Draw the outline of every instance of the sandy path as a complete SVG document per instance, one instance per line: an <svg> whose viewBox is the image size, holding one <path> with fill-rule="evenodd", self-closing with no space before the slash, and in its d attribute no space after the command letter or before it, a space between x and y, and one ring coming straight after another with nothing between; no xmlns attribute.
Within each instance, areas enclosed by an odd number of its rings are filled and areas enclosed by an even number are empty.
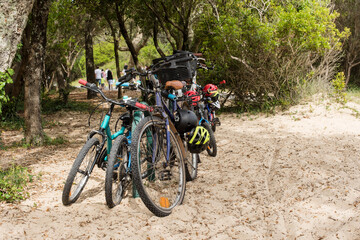
<svg viewBox="0 0 360 240"><path fill-rule="evenodd" d="M219 149L217 158L212 158L202 155L197 180L188 184L184 203L176 208L171 215L165 218L157 218L148 211L140 199L126 198L120 205L111 210L106 207L104 195L104 172L97 168L80 200L68 208L61 204L62 187L73 160L70 156L75 156L79 150L83 141L81 137L86 128L77 127L78 133L73 132L73 140L68 147L54 148L43 154L40 161L30 166L34 172L42 172L41 181L36 181L30 190L31 198L17 205L0 204L0 239L7 239L360 239L360 119L355 118L353 111L323 104L297 106L282 114L268 117L264 116L236 117L236 115L221 115L222 126L217 129L216 134ZM351 107L360 110L360 105L349 103ZM74 119L86 117L77 114Z"/></svg>

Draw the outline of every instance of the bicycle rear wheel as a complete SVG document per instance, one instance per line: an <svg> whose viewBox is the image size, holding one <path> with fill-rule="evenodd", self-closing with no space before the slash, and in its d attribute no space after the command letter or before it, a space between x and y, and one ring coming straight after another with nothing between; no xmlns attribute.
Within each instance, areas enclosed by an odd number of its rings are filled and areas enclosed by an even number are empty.
<svg viewBox="0 0 360 240"><path fill-rule="evenodd" d="M64 205L69 205L73 203L78 199L86 184L89 178L95 164L96 158L98 156L97 152L97 148L100 144L98 138L94 137L88 140L80 151L76 159L75 160L67 178L66 182L64 186L62 197L62 201Z"/></svg>
<svg viewBox="0 0 360 240"><path fill-rule="evenodd" d="M216 129L216 123L213 121L211 121L211 127L213 132L215 133Z"/></svg>
<svg viewBox="0 0 360 240"><path fill-rule="evenodd" d="M185 169L182 152L178 141L173 131L169 130L170 138L170 152L169 159L167 159L167 144L166 129L164 120L156 117L147 117L142 119L133 132L131 149L133 181L143 202L149 210L157 216L162 217L169 215L175 206L182 203L185 193L185 186L186 182L185 175Z"/></svg>
<svg viewBox="0 0 360 240"><path fill-rule="evenodd" d="M210 135L210 141L209 145L206 150L209 155L210 156L215 157L217 154L217 146L215 137L214 133L211 128L210 124L206 123L208 122L204 122L203 121L202 126L207 129Z"/></svg>
<svg viewBox="0 0 360 240"><path fill-rule="evenodd" d="M197 176L197 172L199 159L199 154L195 153L189 153L191 152L187 151L187 149L185 146L186 154L185 166L186 174L186 181L191 181L195 180ZM184 144L186 147L186 142Z"/></svg>
<svg viewBox="0 0 360 240"><path fill-rule="evenodd" d="M129 172L127 172L127 166L129 157L128 154L128 139L123 135L119 135L116 139L113 144L109 157L108 163L106 171L105 182L105 194L106 202L109 208L112 208L119 204L123 198L125 191L131 180Z"/></svg>

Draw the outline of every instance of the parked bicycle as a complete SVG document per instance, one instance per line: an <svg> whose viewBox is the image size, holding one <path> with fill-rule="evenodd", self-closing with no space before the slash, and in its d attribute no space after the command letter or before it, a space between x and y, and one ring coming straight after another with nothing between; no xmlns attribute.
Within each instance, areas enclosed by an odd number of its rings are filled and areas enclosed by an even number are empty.
<svg viewBox="0 0 360 240"><path fill-rule="evenodd" d="M154 87L153 91L149 89L147 91L153 93L155 98L154 114L141 120L133 132L131 148L133 181L144 204L156 215L161 217L169 215L174 207L182 203L185 194L186 176L197 174L193 170L192 164L197 164L197 154L204 150L207 146L210 138L207 130L197 124L197 117L192 111L178 109L175 96L170 91L182 89L183 85L180 81L174 80L172 74L177 75L176 65L169 71L162 71L172 64L184 63L190 59L185 57L180 59L173 58L169 58L162 61L154 61L155 63L151 70L141 76L146 75ZM191 154L191 161L185 159L187 149ZM171 109L165 102L166 98L172 102ZM176 77L184 77L180 75ZM187 165L185 169L185 161Z"/></svg>
<svg viewBox="0 0 360 240"><path fill-rule="evenodd" d="M211 125L213 132L217 131L216 130L216 126L220 126L221 124L220 120L216 115L216 111L220 110L219 95L218 88L216 85L212 84L208 84L203 87L198 88L203 91L202 92L205 105L205 114L206 118L209 122ZM225 84L225 80L224 80L220 82L220 85Z"/></svg>
<svg viewBox="0 0 360 240"><path fill-rule="evenodd" d="M188 97L189 97L189 104L187 104L188 108L195 112L197 115L199 121L199 125L203 126L204 128L208 130L210 137L210 142L206 149L206 150L209 155L210 156L215 157L217 154L217 145L214 133L209 122L207 114L206 106L204 102L204 98L200 96L202 96L202 94L195 91L187 91L183 94Z"/></svg>
<svg viewBox="0 0 360 240"><path fill-rule="evenodd" d="M64 205L69 205L75 202L79 197L90 177L95 165L104 169L106 168L107 156L109 155L112 148L112 142L115 138L116 140L114 144L117 149L124 141L120 140L125 138L119 136L129 137L130 135L129 127L132 119L131 115L135 109L143 111L150 111L151 109L133 99L128 99L117 101L107 98L101 90L94 84L88 83L84 80L80 80L79 83L89 90L99 93L104 100L110 104L108 111L100 125L99 130L92 130L89 134L86 143L80 151L72 166L64 186L62 197L62 201ZM118 131L112 134L109 125L113 110L116 105L122 106L128 108L128 113L121 115L118 121L122 119L122 128ZM107 179L108 185L106 192L107 194L106 199L109 206L116 205L121 201L122 191L118 186L114 192ZM122 80L126 82L130 80L129 77Z"/></svg>
<svg viewBox="0 0 360 240"><path fill-rule="evenodd" d="M188 97L188 101L186 105L182 106L193 111L197 114L199 120L199 124L208 130L210 135L210 142L206 150L210 156L215 157L217 154L217 146L215 137L213 129L215 130L214 126L216 119L215 121L213 117L214 111L209 107L209 103L211 99L209 101L203 92L201 86L197 84L197 69L201 68L202 69L210 69L206 65L200 62L200 57L203 55L198 53L197 54L184 51L179 51L181 52L188 53L192 60L192 64L193 74L191 79L187 83L187 88L183 88L184 95Z"/></svg>

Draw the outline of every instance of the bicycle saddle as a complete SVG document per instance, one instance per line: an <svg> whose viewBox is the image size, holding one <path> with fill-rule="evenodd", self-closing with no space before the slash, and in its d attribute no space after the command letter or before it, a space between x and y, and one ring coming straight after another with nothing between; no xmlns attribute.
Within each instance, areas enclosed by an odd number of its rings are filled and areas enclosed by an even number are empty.
<svg viewBox="0 0 360 240"><path fill-rule="evenodd" d="M173 80L171 81L167 81L165 85L165 90L172 90L170 89L178 90L182 89L184 86L182 82L178 80Z"/></svg>

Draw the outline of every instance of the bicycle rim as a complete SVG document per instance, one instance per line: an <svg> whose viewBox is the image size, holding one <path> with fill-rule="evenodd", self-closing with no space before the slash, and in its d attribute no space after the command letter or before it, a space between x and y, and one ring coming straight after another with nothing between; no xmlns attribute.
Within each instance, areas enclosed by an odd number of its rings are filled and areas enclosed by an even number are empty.
<svg viewBox="0 0 360 240"><path fill-rule="evenodd" d="M168 160L166 158L166 150L167 142L165 125L158 122L150 120L143 127L135 141L136 141L136 163L133 163L136 173L134 177L135 183L140 196L149 210L158 216L164 216L169 215L174 207L182 202L185 192L185 175L183 157L179 145L176 140L174 133L170 131L170 156Z"/></svg>
<svg viewBox="0 0 360 240"><path fill-rule="evenodd" d="M186 181L192 181L197 177L198 159L198 154L194 153L190 153L189 151L186 151L186 159L185 163L186 175ZM185 149L187 149L186 146L186 142L184 142Z"/></svg>
<svg viewBox="0 0 360 240"><path fill-rule="evenodd" d="M73 182L72 181L71 188L69 194L69 201L72 202L76 200L79 196L86 184L90 176L90 174L92 170L93 164L95 160L97 152L97 148L98 142L94 142L87 152L85 154L79 166L76 171Z"/></svg>
<svg viewBox="0 0 360 240"><path fill-rule="evenodd" d="M128 159L127 140L125 136L120 136L116 141L113 146L112 151L116 151L116 153L111 151L106 174L105 190L106 198L107 203L110 208L120 204L128 184L126 166Z"/></svg>

